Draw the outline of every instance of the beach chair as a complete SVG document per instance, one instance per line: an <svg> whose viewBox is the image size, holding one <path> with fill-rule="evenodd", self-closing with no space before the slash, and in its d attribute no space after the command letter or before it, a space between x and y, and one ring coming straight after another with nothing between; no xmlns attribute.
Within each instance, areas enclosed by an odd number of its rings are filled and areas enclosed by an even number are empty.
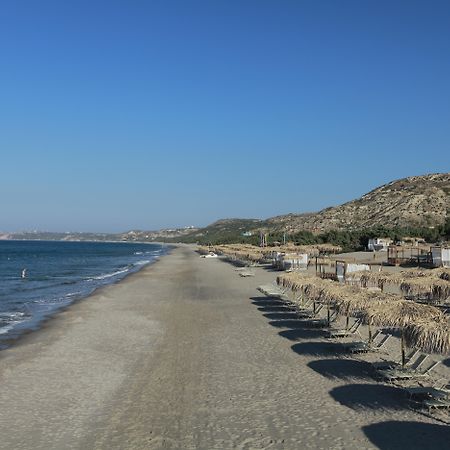
<svg viewBox="0 0 450 450"><path fill-rule="evenodd" d="M405 391L409 398L413 398L430 397L440 399L448 399L450 395L450 384L447 384L442 385L424 386L422 385L418 386L414 386L404 387L403 390Z"/></svg>
<svg viewBox="0 0 450 450"><path fill-rule="evenodd" d="M280 289L278 286L271 284L267 285L262 285L257 287L257 290L265 295L265 296L278 299L289 302L291 302L291 301L287 295L286 296L287 289Z"/></svg>
<svg viewBox="0 0 450 450"><path fill-rule="evenodd" d="M355 342L344 345L344 350L351 353L360 353L377 352L381 350L382 348L391 337L391 334L386 334L377 342L377 338L382 335L382 331L378 330L373 337L372 342L364 341L359 342Z"/></svg>
<svg viewBox="0 0 450 450"><path fill-rule="evenodd" d="M402 361L390 361L384 360L382 361L378 361L370 363L372 367L375 371L391 369L402 366ZM405 366L409 366L413 361L420 353L418 349L413 349L405 355Z"/></svg>
<svg viewBox="0 0 450 450"><path fill-rule="evenodd" d="M323 308L323 304L319 304L319 305L311 310L312 309L306 310L308 309L297 309L297 314L298 318L305 319L311 319L317 316Z"/></svg>
<svg viewBox="0 0 450 450"><path fill-rule="evenodd" d="M242 271L238 272L240 277L250 277L255 276L255 273L252 272L247 270L248 271Z"/></svg>
<svg viewBox="0 0 450 450"><path fill-rule="evenodd" d="M357 333L359 333L359 329L362 324L362 319L358 319L354 321L354 322L349 328L345 329L330 329L328 332L328 337L331 338L343 338L351 336Z"/></svg>
<svg viewBox="0 0 450 450"><path fill-rule="evenodd" d="M331 313L329 319L328 317L320 318L315 317L308 319L302 322L306 325L306 326L318 328L325 327L329 326L329 324L334 322L337 318L337 312L333 311L335 312Z"/></svg>
<svg viewBox="0 0 450 450"><path fill-rule="evenodd" d="M450 409L450 386L448 383L440 386L416 386L404 388L409 400L416 406L429 411L433 409Z"/></svg>
<svg viewBox="0 0 450 450"><path fill-rule="evenodd" d="M386 382L405 381L420 380L429 377L432 371L441 361L435 361L430 364L427 368L422 369L423 362L426 360L428 355L424 355L424 358L418 358L418 366L414 362L410 367L381 370L377 372L378 377ZM419 361L423 359L422 363Z"/></svg>

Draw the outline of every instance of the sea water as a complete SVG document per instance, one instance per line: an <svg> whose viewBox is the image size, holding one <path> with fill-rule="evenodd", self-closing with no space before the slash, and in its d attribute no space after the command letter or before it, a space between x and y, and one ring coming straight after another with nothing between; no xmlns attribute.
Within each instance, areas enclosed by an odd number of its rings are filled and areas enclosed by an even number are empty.
<svg viewBox="0 0 450 450"><path fill-rule="evenodd" d="M0 241L0 349L6 347L6 342L17 337L25 331L38 328L40 323L52 314L76 300L86 297L99 287L114 283L150 264L166 252L167 248L158 244L128 243L78 242L26 241Z"/></svg>

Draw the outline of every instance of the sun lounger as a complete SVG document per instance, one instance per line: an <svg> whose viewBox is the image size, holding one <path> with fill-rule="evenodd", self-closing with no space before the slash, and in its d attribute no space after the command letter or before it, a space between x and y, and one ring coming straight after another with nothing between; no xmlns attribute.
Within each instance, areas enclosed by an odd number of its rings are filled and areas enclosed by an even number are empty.
<svg viewBox="0 0 450 450"><path fill-rule="evenodd" d="M328 337L331 338L341 338L348 337L356 333L359 333L359 329L362 323L362 319L357 319L349 328L345 329L330 329L328 333Z"/></svg>
<svg viewBox="0 0 450 450"><path fill-rule="evenodd" d="M279 287L272 284L268 284L270 285L262 285L257 287L257 290L264 294L265 296L279 299L284 300L290 301L290 299L285 295L287 291L285 290L280 289Z"/></svg>
<svg viewBox="0 0 450 450"><path fill-rule="evenodd" d="M424 397L445 400L450 396L450 391L448 385L444 387L426 386L418 386L408 387L404 388L405 391L410 398L420 399Z"/></svg>
<svg viewBox="0 0 450 450"><path fill-rule="evenodd" d="M320 318L315 317L304 321L303 323L307 326L318 328L322 327L326 327L330 325L333 321L335 321L337 317L337 314L338 313L334 312L330 315L329 319L328 317Z"/></svg>
<svg viewBox="0 0 450 450"><path fill-rule="evenodd" d="M311 319L317 316L319 313L323 308L323 304L319 304L316 308L314 308L311 310L301 309L297 310L297 316L300 318Z"/></svg>
<svg viewBox="0 0 450 450"><path fill-rule="evenodd" d="M439 387L431 386L417 386L404 388L404 389L408 396L410 401L414 403L415 406L429 410L436 409L450 409L450 399L449 401L450 391L448 383L447 385Z"/></svg>
<svg viewBox="0 0 450 450"><path fill-rule="evenodd" d="M429 411L433 409L450 409L450 401L446 399L440 399L428 398L430 399L425 399L421 401L419 405L423 408L425 408Z"/></svg>
<svg viewBox="0 0 450 450"><path fill-rule="evenodd" d="M400 367L402 363L401 361L388 361L384 360L382 361L378 361L371 363L373 369L376 371L391 369L398 367ZM414 360L419 353L419 350L415 349L412 349L409 353L405 355L405 366L409 366Z"/></svg>
<svg viewBox="0 0 450 450"><path fill-rule="evenodd" d="M374 336L372 342L365 341L357 342L350 343L344 346L345 350L351 353L362 353L375 352L380 351L385 344L390 338L393 335L389 334L385 334L379 341L376 341L376 338L382 334L379 330Z"/></svg>
<svg viewBox="0 0 450 450"><path fill-rule="evenodd" d="M240 277L251 277L256 275L252 272L248 271L240 271L239 274Z"/></svg>
<svg viewBox="0 0 450 450"><path fill-rule="evenodd" d="M441 361L435 361L428 367L422 370L421 367L424 362L418 364L417 368L411 367L401 368L397 368L377 371L377 375L383 380L389 382L411 380L416 380L423 379L429 377L431 372Z"/></svg>

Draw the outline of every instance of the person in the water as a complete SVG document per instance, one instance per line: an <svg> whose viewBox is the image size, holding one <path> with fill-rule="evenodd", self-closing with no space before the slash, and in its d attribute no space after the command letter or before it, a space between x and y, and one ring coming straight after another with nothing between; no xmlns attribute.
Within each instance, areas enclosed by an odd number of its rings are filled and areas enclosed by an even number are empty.
<svg viewBox="0 0 450 450"><path fill-rule="evenodd" d="M27 277L27 270L25 267L22 271L21 276L22 280L23 279Z"/></svg>

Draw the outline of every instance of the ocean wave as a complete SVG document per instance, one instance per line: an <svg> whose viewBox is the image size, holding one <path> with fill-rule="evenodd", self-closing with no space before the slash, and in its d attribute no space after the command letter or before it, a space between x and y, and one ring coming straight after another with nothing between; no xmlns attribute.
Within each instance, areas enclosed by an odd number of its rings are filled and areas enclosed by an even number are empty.
<svg viewBox="0 0 450 450"><path fill-rule="evenodd" d="M122 274L126 273L130 271L130 268L128 267L111 273L105 274L100 275L95 277L92 277L88 280L102 280L106 279Z"/></svg>
<svg viewBox="0 0 450 450"><path fill-rule="evenodd" d="M17 324L22 322L26 320L25 313L17 311L11 312L6 311L0 313L0 335L6 334L14 328Z"/></svg>
<svg viewBox="0 0 450 450"><path fill-rule="evenodd" d="M140 266L148 264L152 262L152 260L141 260L143 261L138 261L133 264L135 266Z"/></svg>
<svg viewBox="0 0 450 450"><path fill-rule="evenodd" d="M3 326L0 326L0 335L5 334L6 334L13 329L17 322L15 323L11 323L7 325Z"/></svg>

